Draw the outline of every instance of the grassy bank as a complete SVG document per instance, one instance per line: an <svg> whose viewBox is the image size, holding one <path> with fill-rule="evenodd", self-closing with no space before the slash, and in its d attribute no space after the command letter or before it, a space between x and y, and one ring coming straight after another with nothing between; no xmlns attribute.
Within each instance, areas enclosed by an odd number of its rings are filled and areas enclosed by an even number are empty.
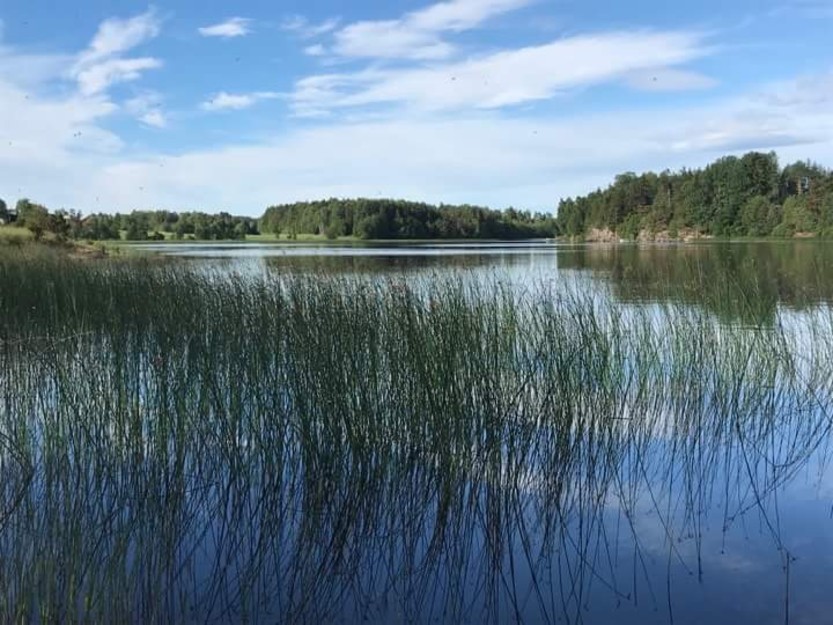
<svg viewBox="0 0 833 625"><path fill-rule="evenodd" d="M33 240L34 238L33 234L29 229L7 225L4 225L0 227L0 244L15 244Z"/></svg>
<svg viewBox="0 0 833 625"><path fill-rule="evenodd" d="M37 239L30 229L3 224L0 228L0 248L5 248L2 253L8 255L10 250L26 250L25 257L30 259L39 258L41 253L49 254L50 249L52 253L59 252L78 258L101 258L107 255L109 251L118 254L118 246L109 246L102 242L77 241L57 237L50 233L45 233L41 238Z"/></svg>

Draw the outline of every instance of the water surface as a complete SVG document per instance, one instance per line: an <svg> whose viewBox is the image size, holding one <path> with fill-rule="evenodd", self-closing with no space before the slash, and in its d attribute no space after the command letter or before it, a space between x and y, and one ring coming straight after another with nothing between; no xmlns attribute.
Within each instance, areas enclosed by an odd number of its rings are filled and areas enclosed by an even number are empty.
<svg viewBox="0 0 833 625"><path fill-rule="evenodd" d="M56 267L25 289L10 270L4 274L0 432L0 612L10 620L87 622L114 617L140 622L373 623L820 623L828 619L833 568L833 471L829 468L833 402L832 249L818 242L593 246L529 242L508 244L342 245L146 245L183 260L139 270Z"/></svg>

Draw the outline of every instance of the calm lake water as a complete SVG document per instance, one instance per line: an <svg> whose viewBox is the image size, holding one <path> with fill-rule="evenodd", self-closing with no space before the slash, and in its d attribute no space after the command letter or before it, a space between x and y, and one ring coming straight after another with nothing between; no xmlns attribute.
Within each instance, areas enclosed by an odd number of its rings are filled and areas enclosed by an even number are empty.
<svg viewBox="0 0 833 625"><path fill-rule="evenodd" d="M743 321L743 317L762 313L774 320L777 311L808 311L833 302L833 245L823 241L672 244L570 245L541 241L501 243L349 244L295 244L291 245L227 244L141 244L137 248L237 271L262 271L392 277L453 275L465 279L505 279L531 287L555 281L579 283L581 288L610 293L622 304L635 304L676 302L707 308L726 320ZM754 286L755 301L738 301L739 285Z"/></svg>
<svg viewBox="0 0 833 625"><path fill-rule="evenodd" d="M39 595L71 582L67 561L101 585L95 571L122 580L112 610L131 610L137 622L386 623L825 623L833 619L833 471L829 463L833 438L833 364L821 347L833 325L833 245L817 242L597 246L525 242L508 244L320 245L185 244L140 246L234 281L266 275L369 279L383 290L447 279L511 285L512 292L573 290L607 310L628 311L612 336L639 345L633 334L666 322L668 335L706 342L689 350L673 338L660 350L623 354L621 368L599 365L605 379L575 378L576 397L560 412L558 396L545 394L543 380L573 365L519 365L480 385L477 365L465 364L472 397L421 396L448 409L466 405L472 420L493 412L508 419L498 430L447 435L465 445L450 451L435 450L430 426L421 441L395 429L403 410L442 416L445 409L415 405L418 372L367 372L362 363L325 397L284 395L270 380L296 380L306 365L289 355L279 365L223 358L199 369L185 352L211 349L172 335L170 356L139 340L129 349L106 337L78 338L71 349L23 347L10 341L5 363L23 363L0 382L18 381L38 397L29 403L7 390L0 441L31 440L14 416L26 412L45 429L58 405L61 460L50 460L49 444L33 455L47 467L30 482L11 451L0 453L6 505L23 491L30 511L0 512L0 586L7 585L0 614L15 615L14 603L37 604ZM146 447L124 456L100 442L101 469L82 471L69 486L56 473L91 443L116 436L98 416L81 433L72 429L77 410L131 414L131 383L135 383L136 426ZM156 422L138 416L152 400L154 415L188 414L198 426L181 440L153 444ZM272 430L271 415L295 415L300 401L321 418L310 431ZM391 423L387 439L366 438L361 425L364 401ZM617 345L577 342L575 362L616 359ZM640 366L664 380L665 395L645 399L638 387ZM260 341L254 324L211 354L250 349ZM562 431L533 416L552 412L582 416ZM318 340L336 324L350 323L322 312L321 328L309 328L308 340ZM759 336L784 346L774 363L755 350ZM64 610L77 616L102 597L72 596ZM518 364L540 359L533 346L513 347ZM353 414L337 434L329 430L330 416ZM631 318L642 310L651 322L640 331ZM710 349L708 341L724 341L732 357ZM110 364L99 371L88 363L96 355ZM147 318L153 336L167 321ZM351 389L350 375L373 381ZM443 343L428 348L441 361ZM144 354L131 366L130 349ZM33 620L53 623L54 612ZM40 513L38 501L55 507Z"/></svg>

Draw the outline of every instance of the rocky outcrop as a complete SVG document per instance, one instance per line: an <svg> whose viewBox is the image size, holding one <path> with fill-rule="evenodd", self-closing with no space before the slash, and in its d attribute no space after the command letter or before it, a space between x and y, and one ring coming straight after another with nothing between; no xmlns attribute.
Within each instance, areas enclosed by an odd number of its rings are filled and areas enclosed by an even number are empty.
<svg viewBox="0 0 833 625"><path fill-rule="evenodd" d="M585 242L604 243L614 243L619 241L619 238L613 230L607 228L603 229L591 228L585 236Z"/></svg>
<svg viewBox="0 0 833 625"><path fill-rule="evenodd" d="M677 241L688 242L703 239L708 239L713 238L709 235L704 235L695 229L685 228L679 230L673 237L668 229L654 232L646 229L641 230L637 238L637 242L648 243L665 243Z"/></svg>
<svg viewBox="0 0 833 625"><path fill-rule="evenodd" d="M688 228L683 228L675 232L676 236L672 236L671 232L666 229L658 231L653 231L646 229L641 230L636 237L636 241L640 243L659 243L682 242L689 242L697 240L704 240L714 238L710 235L705 235L694 229ZM617 243L624 240L623 238L610 228L591 228L583 238L584 241L590 243Z"/></svg>

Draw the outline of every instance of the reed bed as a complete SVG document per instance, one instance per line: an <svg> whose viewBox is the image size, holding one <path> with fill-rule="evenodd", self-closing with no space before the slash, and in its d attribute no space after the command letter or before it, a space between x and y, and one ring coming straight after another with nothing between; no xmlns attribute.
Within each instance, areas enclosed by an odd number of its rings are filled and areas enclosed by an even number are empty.
<svg viewBox="0 0 833 625"><path fill-rule="evenodd" d="M812 462L826 466L831 420L833 335L826 312L808 316L799 323L728 327L696 308L662 304L622 308L607 296L556 283L521 289L509 284L453 278L413 281L212 271L182 262L137 259L85 262L25 249L0 258L0 608L4 622L424 622L581 621L590 597L601 591L620 601L632 601L639 592L665 607L635 517L653 510L673 566L702 575L699 545L708 509L719 503L724 531L749 514L757 516L788 564L777 518L777 492Z"/></svg>

